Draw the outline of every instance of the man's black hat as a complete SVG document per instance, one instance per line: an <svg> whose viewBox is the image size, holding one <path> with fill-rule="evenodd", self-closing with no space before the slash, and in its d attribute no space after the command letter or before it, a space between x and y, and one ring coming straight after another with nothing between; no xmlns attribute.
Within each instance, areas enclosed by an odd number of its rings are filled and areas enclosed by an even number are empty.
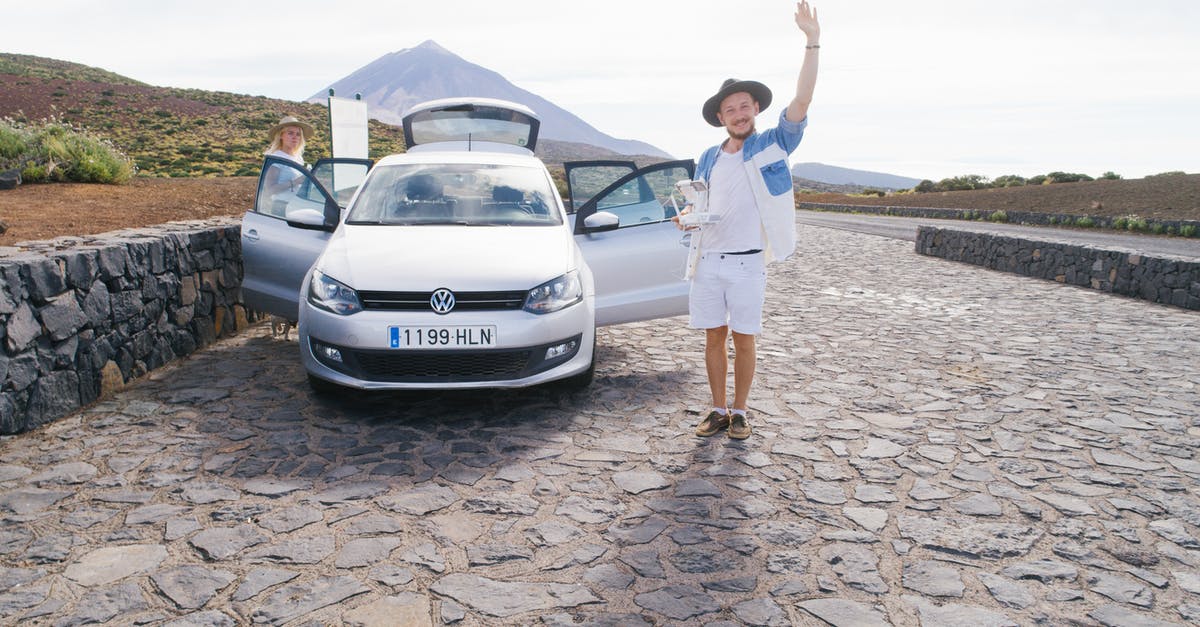
<svg viewBox="0 0 1200 627"><path fill-rule="evenodd" d="M710 125L718 127L722 125L717 115L721 102L729 95L740 92L747 92L759 105L760 111L768 108L772 100L772 94L769 88L763 84L756 81L742 81L731 78L725 80L718 92L704 103L703 110L703 117Z"/></svg>

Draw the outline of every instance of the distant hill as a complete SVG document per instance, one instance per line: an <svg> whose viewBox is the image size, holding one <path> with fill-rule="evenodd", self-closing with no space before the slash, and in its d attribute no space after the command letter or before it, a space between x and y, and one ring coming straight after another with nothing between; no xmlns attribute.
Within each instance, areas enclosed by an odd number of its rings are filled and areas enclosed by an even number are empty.
<svg viewBox="0 0 1200 627"><path fill-rule="evenodd" d="M175 177L257 175L267 146L267 130L285 115L294 115L321 128L327 125L327 108L313 104L223 92L151 86L101 69L53 59L0 53L0 115L22 124L51 119L80 128L109 141L135 161L140 175ZM399 128L371 121L370 155L384 155L404 150L402 133ZM330 155L328 133L320 133L306 146L305 157L310 162Z"/></svg>
<svg viewBox="0 0 1200 627"><path fill-rule="evenodd" d="M1200 220L1200 174L1185 174L1180 172L1159 174L1136 179L1098 180L958 191L921 193L904 192L891 194L882 197L833 194L808 194L799 196L799 202L881 206L944 208L976 211L982 216L995 212L1035 212L1062 215L1120 217L1165 220Z"/></svg>
<svg viewBox="0 0 1200 627"><path fill-rule="evenodd" d="M267 130L285 115L295 115L317 127L317 137L306 146L305 157L311 162L330 155L327 128L327 109L324 105L221 92L151 86L111 72L75 63L39 57L0 53L0 115L21 123L53 118L108 139L136 162L139 174L159 177L256 176L261 165ZM582 159L627 158L625 154L582 143L540 140L536 153L549 164ZM374 158L405 151L400 127L371 119L369 131L370 155ZM662 159L651 154L631 157L639 163L650 163Z"/></svg>
<svg viewBox="0 0 1200 627"><path fill-rule="evenodd" d="M62 79L75 81L100 82L118 85L145 86L145 84L112 72L76 63L28 55L0 53L0 74L6 74L47 79Z"/></svg>
<svg viewBox="0 0 1200 627"><path fill-rule="evenodd" d="M533 93L515 86L498 73L465 60L430 40L415 47L387 54L330 85L337 95L346 96L358 93L369 106L369 116L385 122L399 124L402 117L413 105L429 100L449 97L476 96L502 99L521 103L534 110L541 121L541 138L595 146L620 154L670 158L669 154L645 142L614 138L596 129L577 116ZM307 102L325 103L329 92L327 87L310 97Z"/></svg>
<svg viewBox="0 0 1200 627"><path fill-rule="evenodd" d="M797 178L860 189L865 188L873 188L885 190L893 190L910 189L920 183L920 179L916 179L881 173L851 169L812 162L793 164L792 169L792 175Z"/></svg>

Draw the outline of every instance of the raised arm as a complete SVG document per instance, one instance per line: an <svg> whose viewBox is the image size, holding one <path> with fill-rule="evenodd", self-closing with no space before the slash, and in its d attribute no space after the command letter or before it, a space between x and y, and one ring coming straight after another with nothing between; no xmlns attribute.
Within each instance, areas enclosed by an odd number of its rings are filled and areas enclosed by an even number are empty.
<svg viewBox="0 0 1200 627"><path fill-rule="evenodd" d="M795 15L795 21L799 29L805 34L807 39L804 58L797 83L797 88L795 96L788 106L786 114L787 119L794 122L802 121L806 116L813 97L818 69L820 30L816 9L811 7L806 0L798 3Z"/></svg>

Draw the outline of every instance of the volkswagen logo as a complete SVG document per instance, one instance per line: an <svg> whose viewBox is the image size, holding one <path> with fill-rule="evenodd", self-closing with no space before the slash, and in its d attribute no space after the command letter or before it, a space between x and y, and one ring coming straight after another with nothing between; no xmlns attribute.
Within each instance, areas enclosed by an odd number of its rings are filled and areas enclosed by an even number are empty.
<svg viewBox="0 0 1200 627"><path fill-rule="evenodd" d="M432 293L430 300L430 306L435 313L442 314L446 314L453 310L456 302L453 294L449 289L441 288Z"/></svg>

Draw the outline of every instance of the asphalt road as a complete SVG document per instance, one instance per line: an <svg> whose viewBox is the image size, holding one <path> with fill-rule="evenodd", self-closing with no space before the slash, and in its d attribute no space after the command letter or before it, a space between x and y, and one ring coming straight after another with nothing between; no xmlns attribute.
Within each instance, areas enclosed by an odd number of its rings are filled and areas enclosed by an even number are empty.
<svg viewBox="0 0 1200 627"><path fill-rule="evenodd" d="M798 223L910 241L915 241L918 225L930 225L952 229L997 232L1023 237L1046 238L1100 248L1133 250L1151 255L1200 259L1200 239L1146 235L1119 232L988 223L978 223L959 220L946 220L797 210Z"/></svg>

